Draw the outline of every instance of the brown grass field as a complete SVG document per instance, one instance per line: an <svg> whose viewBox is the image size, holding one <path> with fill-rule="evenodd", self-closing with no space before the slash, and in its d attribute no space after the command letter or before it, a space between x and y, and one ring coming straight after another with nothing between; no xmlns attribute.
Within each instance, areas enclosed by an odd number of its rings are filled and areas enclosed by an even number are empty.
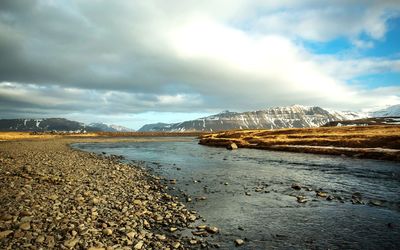
<svg viewBox="0 0 400 250"><path fill-rule="evenodd" d="M60 138L102 138L135 137L180 137L191 136L189 137L204 135L204 132L103 132L83 133L73 134L75 133L67 134L60 134L41 132L37 133L27 132L0 132L0 141L19 140L42 140Z"/></svg>
<svg viewBox="0 0 400 250"><path fill-rule="evenodd" d="M231 143L235 143L239 147L299 152L327 154L335 154L370 158L394 160L400 160L400 126L394 126L389 126L329 127L294 129L264 130L246 130L226 131L200 136L200 144L212 146L218 146L225 147Z"/></svg>

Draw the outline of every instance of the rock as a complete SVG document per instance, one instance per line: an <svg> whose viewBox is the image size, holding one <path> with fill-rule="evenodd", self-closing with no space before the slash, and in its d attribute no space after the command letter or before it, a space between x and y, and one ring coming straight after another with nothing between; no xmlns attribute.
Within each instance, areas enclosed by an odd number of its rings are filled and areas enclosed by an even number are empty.
<svg viewBox="0 0 400 250"><path fill-rule="evenodd" d="M196 228L200 230L204 230L208 227L205 225L198 225Z"/></svg>
<svg viewBox="0 0 400 250"><path fill-rule="evenodd" d="M215 234L219 232L219 229L216 227L206 227L206 230L208 233Z"/></svg>
<svg viewBox="0 0 400 250"><path fill-rule="evenodd" d="M97 198L93 198L92 200L92 204L95 205L99 204L100 202L101 201Z"/></svg>
<svg viewBox="0 0 400 250"><path fill-rule="evenodd" d="M324 198L328 196L328 194L324 192L320 191L317 191L316 194L316 196Z"/></svg>
<svg viewBox="0 0 400 250"><path fill-rule="evenodd" d="M325 199L329 201L330 201L334 199L334 196L330 195Z"/></svg>
<svg viewBox="0 0 400 250"><path fill-rule="evenodd" d="M156 235L157 239L162 241L166 240L166 236L164 235Z"/></svg>
<svg viewBox="0 0 400 250"><path fill-rule="evenodd" d="M173 248L175 249L179 248L181 244L179 243L181 242L174 242L172 245Z"/></svg>
<svg viewBox="0 0 400 250"><path fill-rule="evenodd" d="M170 182L170 184L176 184L177 182L177 180L176 179L172 179L168 182Z"/></svg>
<svg viewBox="0 0 400 250"><path fill-rule="evenodd" d="M297 202L300 203L305 203L309 200L304 196L297 196L296 199L297 197Z"/></svg>
<svg viewBox="0 0 400 250"><path fill-rule="evenodd" d="M23 230L29 230L31 227L30 222L26 222L21 224L20 224L19 228Z"/></svg>
<svg viewBox="0 0 400 250"><path fill-rule="evenodd" d="M370 204L374 206L382 206L382 202L378 200L370 200L369 203Z"/></svg>
<svg viewBox="0 0 400 250"><path fill-rule="evenodd" d="M0 240L7 237L9 235L13 233L13 231L11 230L8 230L0 232Z"/></svg>
<svg viewBox="0 0 400 250"><path fill-rule="evenodd" d="M74 238L64 241L64 244L63 245L69 248L74 248L77 243L79 242L79 238Z"/></svg>
<svg viewBox="0 0 400 250"><path fill-rule="evenodd" d="M144 241L139 241L139 242L135 244L134 249L141 249L143 247L144 243Z"/></svg>
<svg viewBox="0 0 400 250"><path fill-rule="evenodd" d="M106 250L106 248L100 247L90 247L86 250Z"/></svg>
<svg viewBox="0 0 400 250"><path fill-rule="evenodd" d="M230 143L226 148L229 150L233 150L238 149L238 145L237 147L236 143Z"/></svg>
<svg viewBox="0 0 400 250"><path fill-rule="evenodd" d="M171 232L173 232L177 231L177 228L176 227L172 227L168 230Z"/></svg>
<svg viewBox="0 0 400 250"><path fill-rule="evenodd" d="M110 229L108 228L104 228L106 229L102 229L104 230L102 231L104 235L112 235L113 231Z"/></svg>
<svg viewBox="0 0 400 250"><path fill-rule="evenodd" d="M42 235L41 235L37 237L35 241L38 243L40 243L40 244L44 242L45 241L45 237Z"/></svg>
<svg viewBox="0 0 400 250"><path fill-rule="evenodd" d="M192 239L188 242L192 245L196 245L198 242L197 240Z"/></svg>
<svg viewBox="0 0 400 250"><path fill-rule="evenodd" d="M247 192L245 192L246 197L247 196L251 196L251 193Z"/></svg>
<svg viewBox="0 0 400 250"><path fill-rule="evenodd" d="M291 188L297 190L301 190L301 186L298 184L295 183L291 185Z"/></svg>
<svg viewBox="0 0 400 250"><path fill-rule="evenodd" d="M136 235L136 232L130 231L132 232L130 232L126 234L129 239L133 239Z"/></svg>
<svg viewBox="0 0 400 250"><path fill-rule="evenodd" d="M236 239L234 242L236 246L240 246L244 244L244 241L241 239Z"/></svg>
<svg viewBox="0 0 400 250"><path fill-rule="evenodd" d="M241 226L239 226L238 229L242 231L244 231L244 228Z"/></svg>

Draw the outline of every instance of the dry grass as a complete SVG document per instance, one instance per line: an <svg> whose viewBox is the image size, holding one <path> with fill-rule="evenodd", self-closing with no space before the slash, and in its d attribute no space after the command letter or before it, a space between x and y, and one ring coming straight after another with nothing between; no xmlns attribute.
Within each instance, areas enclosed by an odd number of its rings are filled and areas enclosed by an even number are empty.
<svg viewBox="0 0 400 250"><path fill-rule="evenodd" d="M174 137L197 136L204 135L204 132L97 132L82 134L61 134L63 133L58 134L42 132L38 133L24 132L0 132L0 141L21 140L49 139L60 138L80 138L85 137L83 138L93 137L97 138L100 137L104 138L115 137L115 138L122 137Z"/></svg>
<svg viewBox="0 0 400 250"><path fill-rule="evenodd" d="M51 139L65 137L93 137L98 136L94 133L82 134L72 134L64 135L45 133L37 134L33 134L29 132L0 132L0 141L22 140L35 140L40 139L44 140L47 139Z"/></svg>
<svg viewBox="0 0 400 250"><path fill-rule="evenodd" d="M341 154L344 150L325 149L327 148L315 149L306 148L303 146L337 147L352 148L361 148L360 151L366 152L362 149L373 148L400 149L400 126L364 126L360 127L328 127L295 129L265 130L247 130L227 131L201 136L200 144L215 146L225 146L234 141L240 147L280 150L303 152L322 153ZM352 151L352 155L360 152ZM302 147L295 148L294 145Z"/></svg>

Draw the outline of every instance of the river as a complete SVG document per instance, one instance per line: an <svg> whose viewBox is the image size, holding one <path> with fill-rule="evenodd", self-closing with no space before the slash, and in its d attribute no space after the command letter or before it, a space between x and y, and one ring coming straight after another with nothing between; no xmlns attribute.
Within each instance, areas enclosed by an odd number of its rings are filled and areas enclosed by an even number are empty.
<svg viewBox="0 0 400 250"><path fill-rule="evenodd" d="M188 207L197 210L206 221L197 223L217 226L221 233L208 240L219 244L223 250L235 248L233 241L237 239L245 239L245 243L240 249L400 249L400 164L394 162L358 159L345 157L269 151L250 149L229 150L198 145L196 138L178 138L177 141L165 141L75 144L74 147L90 152L111 154L124 156L126 160L146 168L154 173L167 179L176 179L176 184L169 184L170 191L179 196ZM332 200L315 195L317 190L323 196L328 195ZM293 184L301 185L301 190L292 189ZM299 204L298 198L307 202ZM186 202L188 195L193 201ZM205 200L195 198L205 197Z"/></svg>

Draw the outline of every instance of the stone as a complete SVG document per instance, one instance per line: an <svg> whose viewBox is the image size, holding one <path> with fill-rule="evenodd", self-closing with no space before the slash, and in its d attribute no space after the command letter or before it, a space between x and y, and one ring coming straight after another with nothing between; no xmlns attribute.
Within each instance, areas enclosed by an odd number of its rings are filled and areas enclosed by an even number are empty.
<svg viewBox="0 0 400 250"><path fill-rule="evenodd" d="M0 232L0 240L7 237L9 235L13 233L13 231L11 230L8 230Z"/></svg>
<svg viewBox="0 0 400 250"><path fill-rule="evenodd" d="M374 206L382 206L382 202L378 200L373 200L369 201L369 205L370 204Z"/></svg>
<svg viewBox="0 0 400 250"><path fill-rule="evenodd" d="M143 245L144 245L144 241L139 241L139 242L135 244L134 249L142 249Z"/></svg>
<svg viewBox="0 0 400 250"><path fill-rule="evenodd" d="M26 222L19 225L19 227L20 229L25 230L30 230L31 227L30 222Z"/></svg>
<svg viewBox="0 0 400 250"><path fill-rule="evenodd" d="M198 242L197 240L192 239L188 242L192 245L196 245Z"/></svg>
<svg viewBox="0 0 400 250"><path fill-rule="evenodd" d="M103 228L103 232L102 230L103 234L108 235L112 235L113 231L111 229L107 228L105 228L104 230Z"/></svg>
<svg viewBox="0 0 400 250"><path fill-rule="evenodd" d="M236 239L234 242L236 246L242 246L244 244L244 240L240 239Z"/></svg>
<svg viewBox="0 0 400 250"><path fill-rule="evenodd" d="M126 234L129 239L133 239L136 235L136 233L132 231Z"/></svg>
<svg viewBox="0 0 400 250"><path fill-rule="evenodd" d="M106 250L106 248L102 247L90 247L86 250Z"/></svg>
<svg viewBox="0 0 400 250"><path fill-rule="evenodd" d="M178 249L180 246L181 245L180 242L174 242L172 245L172 246L174 249Z"/></svg>
<svg viewBox="0 0 400 250"><path fill-rule="evenodd" d="M41 235L37 237L35 241L38 243L40 243L40 244L44 242L45 241L45 237L42 235Z"/></svg>
<svg viewBox="0 0 400 250"><path fill-rule="evenodd" d="M74 248L77 243L79 242L79 238L74 238L64 241L63 245L69 248Z"/></svg>
<svg viewBox="0 0 400 250"><path fill-rule="evenodd" d="M99 204L100 202L101 201L97 198L93 198L92 200L92 204L95 205Z"/></svg>
<svg viewBox="0 0 400 250"><path fill-rule="evenodd" d="M298 184L295 183L291 185L291 188L297 190L301 190L301 186Z"/></svg>
<svg viewBox="0 0 400 250"><path fill-rule="evenodd" d="M226 148L229 150L233 150L238 149L238 147L236 143L230 143L229 146L228 144Z"/></svg>
<svg viewBox="0 0 400 250"><path fill-rule="evenodd" d="M162 241L166 240L166 236L164 235L158 235L160 234L156 235L157 239Z"/></svg>
<svg viewBox="0 0 400 250"><path fill-rule="evenodd" d="M304 196L297 196L296 199L297 197L297 202L300 203L305 203L309 200Z"/></svg>
<svg viewBox="0 0 400 250"><path fill-rule="evenodd" d="M168 230L171 232L173 232L177 231L177 228L176 227L172 227Z"/></svg>
<svg viewBox="0 0 400 250"><path fill-rule="evenodd" d="M317 191L316 194L316 196L324 198L328 196L328 194L324 192L320 191Z"/></svg>
<svg viewBox="0 0 400 250"><path fill-rule="evenodd" d="M208 233L215 234L219 232L219 229L216 227L206 227L206 230Z"/></svg>

